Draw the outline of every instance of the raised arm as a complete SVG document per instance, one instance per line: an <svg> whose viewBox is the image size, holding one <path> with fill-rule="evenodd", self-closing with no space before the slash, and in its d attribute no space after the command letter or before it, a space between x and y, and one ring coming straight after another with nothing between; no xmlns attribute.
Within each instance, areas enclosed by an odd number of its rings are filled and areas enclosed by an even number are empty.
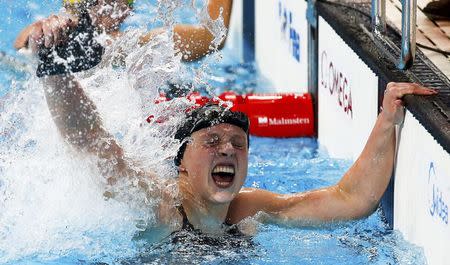
<svg viewBox="0 0 450 265"><path fill-rule="evenodd" d="M78 81L71 75L62 75L48 76L43 78L45 95L50 112L55 123L59 131L65 140L81 152L93 154L99 158L98 165L103 176L107 178L108 184L112 186L121 178L127 178L131 180L127 185L136 186L149 197L154 198L162 198L161 203L157 205L155 209L158 213L160 223L169 224L174 212L168 206L173 205L176 196L171 187L173 180L169 180L159 179L153 172L146 172L129 164L129 160L124 155L123 150L112 136L104 128L100 117L93 102L84 92ZM115 197L114 192L106 191L103 195L108 198Z"/></svg>
<svg viewBox="0 0 450 265"><path fill-rule="evenodd" d="M428 89L415 84L407 83L388 83L383 103L383 109L379 116L362 153L353 165L336 185L329 187L308 192L289 195L281 195L262 190L250 189L244 190L232 204L229 219L236 222L247 216L253 215L260 211L267 213L271 220L276 222L296 224L300 225L326 221L335 221L362 218L372 213L376 208L387 186L393 171L395 147L395 125L401 124L404 113L402 102L402 97L407 94L424 95L432 95L436 93L434 90Z"/></svg>
<svg viewBox="0 0 450 265"><path fill-rule="evenodd" d="M42 78L47 104L57 127L64 139L79 151L92 154L100 158L99 165L104 175L112 180L120 176L144 176L141 172L132 169L128 162L124 157L124 152L113 137L105 130L94 103L87 96L79 83L68 70L81 71L94 66L101 60L101 47L92 38L93 33L87 26L90 22L88 17L80 17L79 25L67 23L68 18L53 16L46 19L41 20L41 24L46 26L34 29L28 40L33 52L37 54L40 62L37 73ZM63 58L74 58L74 60L68 60L63 64L59 61ZM60 60L52 60L54 53L58 53ZM49 40L45 32L55 32Z"/></svg>
<svg viewBox="0 0 450 265"><path fill-rule="evenodd" d="M220 49L225 45L226 35L219 42L217 47L212 46L215 38L206 25L193 25L179 24L174 26L174 38L175 48L183 54L182 59L185 61L193 61L199 59L212 52L216 49ZM215 20L222 16L225 28L228 31L230 20L232 5L233 0L208 0L208 12L211 19ZM153 39L151 38L165 29L154 29L141 38L141 43L146 43Z"/></svg>
<svg viewBox="0 0 450 265"><path fill-rule="evenodd" d="M93 154L107 161L113 161L109 174L124 174L129 169L125 161L123 151L112 136L105 130L94 104L86 95L78 82L72 75L62 75L48 76L43 78L45 95L50 112L59 131L66 141L79 150Z"/></svg>

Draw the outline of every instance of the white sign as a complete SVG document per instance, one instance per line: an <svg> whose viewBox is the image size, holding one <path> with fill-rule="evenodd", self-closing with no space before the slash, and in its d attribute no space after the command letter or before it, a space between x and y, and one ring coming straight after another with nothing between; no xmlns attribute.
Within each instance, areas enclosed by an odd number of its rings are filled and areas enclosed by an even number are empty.
<svg viewBox="0 0 450 265"><path fill-rule="evenodd" d="M450 264L450 230L449 217L450 195L450 156L433 138L411 114L407 112L400 140L397 163L395 174L394 215L394 228L400 230L407 240L424 248L428 264Z"/></svg>
<svg viewBox="0 0 450 265"><path fill-rule="evenodd" d="M343 41L324 19L319 18L319 52L318 56L319 84L318 99L319 104L318 111L319 120L318 133L319 142L327 148L330 156L338 158L356 159L361 152L375 123L377 117L378 97L378 80L376 76Z"/></svg>
<svg viewBox="0 0 450 265"><path fill-rule="evenodd" d="M289 0L265 0L263 1L255 1L255 45L256 59L261 74L271 82L277 92L296 92L298 93L307 92L307 33L306 10L307 3L305 1Z"/></svg>

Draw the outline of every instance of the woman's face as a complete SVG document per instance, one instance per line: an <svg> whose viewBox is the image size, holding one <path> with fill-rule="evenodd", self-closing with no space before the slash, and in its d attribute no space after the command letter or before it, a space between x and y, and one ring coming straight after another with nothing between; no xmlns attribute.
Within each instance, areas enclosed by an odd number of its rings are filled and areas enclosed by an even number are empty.
<svg viewBox="0 0 450 265"><path fill-rule="evenodd" d="M190 199L201 200L205 203L211 204L218 204L229 203L233 200L240 190L244 182L247 175L248 159L248 148L247 135L241 128L234 125L224 123L200 130L193 133L185 151L180 167L180 176L179 180L180 188L185 199Z"/></svg>

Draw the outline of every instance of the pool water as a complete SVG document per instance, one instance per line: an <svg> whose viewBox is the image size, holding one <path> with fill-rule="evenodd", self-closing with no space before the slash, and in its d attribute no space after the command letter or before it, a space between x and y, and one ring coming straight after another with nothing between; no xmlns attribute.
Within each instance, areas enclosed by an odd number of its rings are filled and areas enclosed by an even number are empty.
<svg viewBox="0 0 450 265"><path fill-rule="evenodd" d="M122 237L115 235L105 235L100 231L93 231L92 235L84 234L79 237L98 237L93 239L109 241L106 246L117 250L115 243L127 248L118 253L110 253L105 249L99 248L96 253L76 247L52 254L53 249L48 249L22 257L18 256L6 264L97 264L101 262L123 264L292 264L425 264L422 250L403 240L399 232L388 230L378 209L372 216L362 220L313 228L285 228L272 225L260 225L258 234L250 239L250 243L238 244L239 247L231 247L225 244L217 245L203 245L194 248L185 244L174 244L166 242L147 244L145 238L126 244L127 236ZM303 191L325 186L335 183L350 165L350 161L329 158L319 151L316 140L306 138L294 139L276 139L252 137L248 179L244 186L262 188L281 193L289 193ZM93 242L86 242L85 248L99 246ZM227 243L233 242L233 239L228 239ZM119 241L113 242L112 237Z"/></svg>
<svg viewBox="0 0 450 265"><path fill-rule="evenodd" d="M101 194L102 184L93 162L70 152L58 135L47 109L40 87L33 78L28 66L29 59L16 55L11 45L19 30L36 19L58 11L59 6L50 0L36 1L17 0L9 2L1 7L3 14L0 18L0 52L4 52L9 60L0 62L0 264L190 264L425 264L426 262L421 249L405 241L400 233L388 229L379 210L366 219L311 228L289 228L272 225L258 225L259 232L253 237L243 240L228 238L217 244L192 245L165 240L154 242L151 234L139 237L136 220L151 219L151 214L141 213L139 207L130 207L124 203L104 200ZM308 138L282 139L251 137L248 177L244 186L265 189L280 193L294 193L331 185L337 182L351 165L351 161L330 158L316 140ZM239 64L227 54L224 60L207 69L208 78L202 82L210 84L213 89L205 88L206 93L218 93L230 87L241 92L267 90L267 86L262 86L255 67L251 64ZM112 117L105 117L105 122L117 137L130 147L138 141L134 135L140 129L128 129L135 120L111 108L107 98L104 103L100 97L112 97L118 90L100 86L101 94L92 93L93 98L99 99L99 111L110 112ZM155 1L137 2L137 15L128 21L129 26L137 25L156 12ZM127 83L118 78L110 82L125 88ZM204 63L192 67L204 68ZM141 154L146 153L139 149L134 152ZM128 111L132 114L133 108L129 107Z"/></svg>

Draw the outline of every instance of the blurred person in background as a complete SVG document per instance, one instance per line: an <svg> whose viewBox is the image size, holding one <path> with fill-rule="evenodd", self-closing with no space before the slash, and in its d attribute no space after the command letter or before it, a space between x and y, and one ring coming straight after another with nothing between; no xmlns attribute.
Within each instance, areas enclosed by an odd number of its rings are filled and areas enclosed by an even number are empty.
<svg viewBox="0 0 450 265"><path fill-rule="evenodd" d="M44 19L39 20L26 27L20 32L15 41L14 47L19 50L23 48L30 48L35 51L41 45L47 48L63 43L66 41L71 31L76 28L79 23L81 13L87 12L94 27L97 32L106 34L113 39L121 35L120 26L129 15L133 8L134 0L64 0L63 3L66 13L59 15L51 15ZM232 5L233 0L209 0L207 4L207 10L209 15L212 20L222 19L225 32L218 43L215 43L215 37L208 28L208 25L198 25L178 24L173 27L173 34L175 50L182 54L182 60L187 61L192 61L197 60L214 51L222 48L225 42L230 21ZM141 45L148 43L154 36L168 30L164 28L156 28L141 36L140 41Z"/></svg>

